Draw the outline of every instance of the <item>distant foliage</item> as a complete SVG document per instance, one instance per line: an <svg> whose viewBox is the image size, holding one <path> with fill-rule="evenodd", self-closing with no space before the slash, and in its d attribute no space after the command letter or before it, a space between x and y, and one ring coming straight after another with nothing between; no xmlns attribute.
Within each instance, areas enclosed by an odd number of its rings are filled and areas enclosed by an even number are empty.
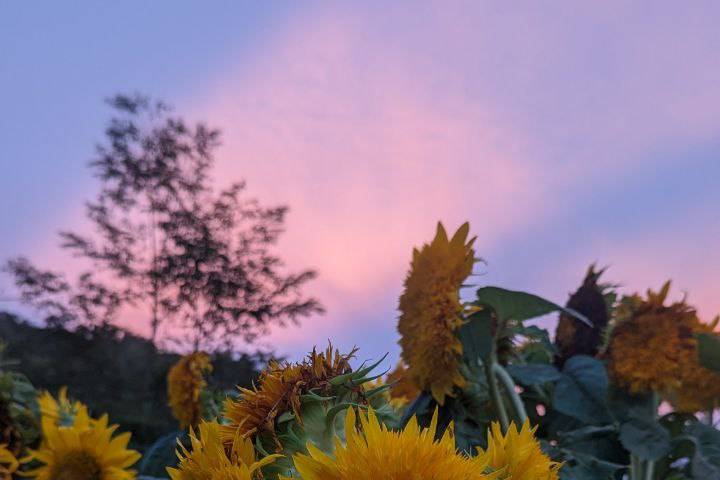
<svg viewBox="0 0 720 480"><path fill-rule="evenodd" d="M177 424L168 407L166 376L169 368L179 360L179 355L160 351L149 341L112 327L97 328L92 330L82 329L72 332L56 328L37 328L21 322L11 315L0 312L0 338L7 343L6 357L17 360L16 369L26 375L38 391L45 389L55 393L65 386L73 397L88 405L92 414L108 413L112 422L122 424L123 428L132 432L136 446L143 448L164 434L177 430ZM214 370L207 380L210 388L231 392L237 385L250 386L257 373L257 365L266 361L265 357L244 355L235 359L228 353L216 353L212 359Z"/></svg>

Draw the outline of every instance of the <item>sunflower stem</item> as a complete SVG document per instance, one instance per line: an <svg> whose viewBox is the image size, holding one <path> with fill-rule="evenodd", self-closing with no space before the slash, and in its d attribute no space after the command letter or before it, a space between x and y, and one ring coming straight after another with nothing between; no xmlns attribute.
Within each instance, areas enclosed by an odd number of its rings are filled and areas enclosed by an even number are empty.
<svg viewBox="0 0 720 480"><path fill-rule="evenodd" d="M631 456L630 475L630 480L643 480L642 471L642 462L636 455L632 454Z"/></svg>
<svg viewBox="0 0 720 480"><path fill-rule="evenodd" d="M515 418L519 425L523 424L527 418L527 414L522 400L516 390L516 386L510 375L508 373L500 364L496 362L492 364L492 369L494 374L500 381L503 385L506 392L512 403L513 409L515 414Z"/></svg>
<svg viewBox="0 0 720 480"><path fill-rule="evenodd" d="M484 368L489 389L493 408L500 423L503 433L507 432L509 425L508 415L500 393L499 388L493 367L496 363L495 359L491 357L484 362Z"/></svg>
<svg viewBox="0 0 720 480"><path fill-rule="evenodd" d="M653 391L651 395L650 406L650 413L653 419L657 419L657 412L660 404L660 400L659 396L657 392ZM645 461L643 476L643 480L652 480L654 476L655 461L651 460Z"/></svg>

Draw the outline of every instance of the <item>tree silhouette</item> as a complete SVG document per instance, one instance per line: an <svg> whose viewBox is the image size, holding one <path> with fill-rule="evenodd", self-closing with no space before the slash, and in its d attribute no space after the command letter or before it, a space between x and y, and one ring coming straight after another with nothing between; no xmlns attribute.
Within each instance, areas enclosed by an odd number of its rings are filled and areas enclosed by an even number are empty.
<svg viewBox="0 0 720 480"><path fill-rule="evenodd" d="M283 262L274 252L274 245L282 233L287 206L266 207L244 195L245 183L238 182L216 192L210 177L220 133L201 124L189 126L180 118L172 116L168 106L139 95L119 95L108 101L116 112L106 131L106 142L97 147L97 156L89 165L101 184L96 198L86 204L86 215L95 232L92 236L66 230L60 233L61 247L91 262L92 269L80 275L73 286L61 274L37 269L24 257L12 259L6 265L21 293L23 300L44 310L52 324L69 326L112 323L123 307L145 307L149 315L153 340L157 337L160 325L169 321L184 328L195 348L225 347L239 337L250 343L274 324L283 325L323 310L318 301L302 294L301 287L316 275L311 269L292 274L283 271Z"/></svg>

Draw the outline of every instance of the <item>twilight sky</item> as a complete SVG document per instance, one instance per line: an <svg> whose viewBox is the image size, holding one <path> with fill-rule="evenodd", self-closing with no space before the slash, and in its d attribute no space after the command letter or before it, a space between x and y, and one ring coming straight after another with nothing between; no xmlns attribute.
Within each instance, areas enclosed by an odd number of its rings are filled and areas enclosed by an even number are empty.
<svg viewBox="0 0 720 480"><path fill-rule="evenodd" d="M0 3L0 258L23 253L58 269L72 262L57 250L55 232L63 226L82 227L83 201L93 195L95 183L85 168L109 114L101 99L117 92L141 91L165 100L189 120L204 120L224 131L216 175L218 179L247 179L250 193L267 203L289 203L291 211L281 250L291 267L315 267L321 275L310 288L327 306L327 315L306 320L301 327L277 331L262 343L294 358L329 338L344 347L359 345L361 357L397 356L396 305L413 246L429 240L439 219L452 229L469 219L479 255L488 260L474 283L525 289L563 303L591 261L610 266L606 279L622 284L625 292L657 286L672 277L676 298L686 293L706 320L720 312L720 59L719 2L391 2L146 2L13 2ZM8 279L0 276L0 297L13 296ZM123 322L141 333L144 322L128 317ZM0 307L33 315L12 301Z"/></svg>

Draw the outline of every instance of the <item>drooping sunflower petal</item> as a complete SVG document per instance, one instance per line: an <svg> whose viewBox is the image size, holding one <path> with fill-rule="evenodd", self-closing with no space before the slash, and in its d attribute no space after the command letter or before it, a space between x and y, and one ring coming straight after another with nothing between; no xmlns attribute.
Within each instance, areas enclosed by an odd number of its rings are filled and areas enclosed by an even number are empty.
<svg viewBox="0 0 720 480"><path fill-rule="evenodd" d="M13 474L18 470L19 463L16 457L8 450L7 445L0 445L0 480L11 480Z"/></svg>

